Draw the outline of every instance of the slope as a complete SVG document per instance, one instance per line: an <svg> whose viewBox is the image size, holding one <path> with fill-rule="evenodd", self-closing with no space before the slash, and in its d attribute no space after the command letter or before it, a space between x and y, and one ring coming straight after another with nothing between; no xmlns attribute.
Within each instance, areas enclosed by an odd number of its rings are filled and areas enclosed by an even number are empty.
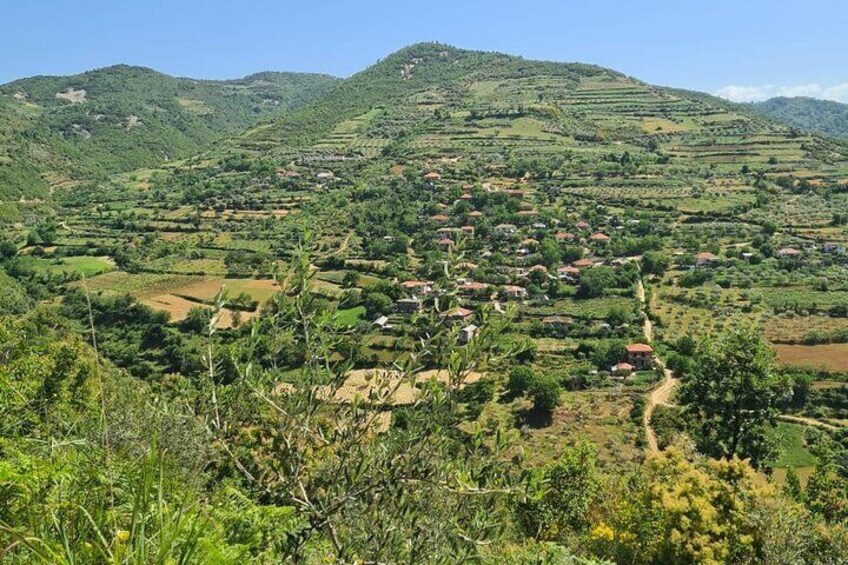
<svg viewBox="0 0 848 565"><path fill-rule="evenodd" d="M119 65L72 76L62 77L41 76L21 80L0 86L0 175L3 201L19 198L44 198L49 188L73 181L80 181L151 165L161 161L190 155L211 142L241 131L262 117L286 112L303 106L321 95L335 83L337 79L323 75L288 73L262 73L231 81L211 81L176 78L144 68Z"/></svg>
<svg viewBox="0 0 848 565"><path fill-rule="evenodd" d="M752 104L752 108L756 111L786 123L803 131L822 134L840 138L848 138L848 105L833 101L815 99L804 97L777 97L766 101Z"/></svg>

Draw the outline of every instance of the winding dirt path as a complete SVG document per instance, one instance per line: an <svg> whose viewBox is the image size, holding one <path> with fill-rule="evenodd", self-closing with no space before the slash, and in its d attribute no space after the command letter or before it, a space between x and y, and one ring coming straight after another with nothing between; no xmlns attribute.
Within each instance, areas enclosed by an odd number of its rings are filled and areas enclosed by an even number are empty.
<svg viewBox="0 0 848 565"><path fill-rule="evenodd" d="M678 382L674 377L672 371L665 367L663 362L659 357L655 357L655 362L663 368L664 378L661 384L650 392L645 405L643 415L643 425L649 450L657 453L659 449L654 431L650 426L650 421L655 407L659 405L669 405L671 396ZM646 294L643 282L639 278L636 288L636 295L641 305L641 310L644 317L643 332L646 342L651 344L653 337L653 328L652 323L647 314L646 303Z"/></svg>

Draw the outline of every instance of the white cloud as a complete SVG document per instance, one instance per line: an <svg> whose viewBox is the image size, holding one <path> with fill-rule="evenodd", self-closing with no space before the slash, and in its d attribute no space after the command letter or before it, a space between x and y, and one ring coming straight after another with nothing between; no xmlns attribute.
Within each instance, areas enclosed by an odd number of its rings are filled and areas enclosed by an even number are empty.
<svg viewBox="0 0 848 565"><path fill-rule="evenodd" d="M801 85L787 86L780 86L771 84L750 86L730 85L719 89L715 94L720 97L737 102L756 102L779 96L790 97L803 96L848 103L848 83L841 84L825 87L815 83Z"/></svg>

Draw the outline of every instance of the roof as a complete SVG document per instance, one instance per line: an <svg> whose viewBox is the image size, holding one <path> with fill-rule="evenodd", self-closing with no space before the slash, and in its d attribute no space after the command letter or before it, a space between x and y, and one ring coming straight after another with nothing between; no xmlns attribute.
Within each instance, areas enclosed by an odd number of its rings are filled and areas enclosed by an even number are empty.
<svg viewBox="0 0 848 565"><path fill-rule="evenodd" d="M653 349L649 345L643 344L628 344L625 349L629 353L652 353Z"/></svg>
<svg viewBox="0 0 848 565"><path fill-rule="evenodd" d="M593 261L589 259L580 259L573 262L572 261L572 266L576 268L586 267L590 267L594 265Z"/></svg>
<svg viewBox="0 0 848 565"><path fill-rule="evenodd" d="M567 232L559 232L554 235L556 240L571 240L575 239L575 235L571 233Z"/></svg>
<svg viewBox="0 0 848 565"><path fill-rule="evenodd" d="M442 316L448 318L464 318L472 314L472 311L461 307L456 308L443 313Z"/></svg>
<svg viewBox="0 0 848 565"><path fill-rule="evenodd" d="M401 285L405 288L413 288L421 286L428 286L434 284L430 281L411 280L402 282Z"/></svg>
<svg viewBox="0 0 848 565"><path fill-rule="evenodd" d="M606 241L610 240L610 237L602 233L599 232L594 234L590 237L591 240L600 241Z"/></svg>
<svg viewBox="0 0 848 565"><path fill-rule="evenodd" d="M714 261L719 259L719 257L709 252L702 252L695 255L695 259L704 261L705 260Z"/></svg>
<svg viewBox="0 0 848 565"><path fill-rule="evenodd" d="M800 255L800 251L794 248L790 247L786 247L779 249L777 252L778 255Z"/></svg>
<svg viewBox="0 0 848 565"><path fill-rule="evenodd" d="M427 180L437 180L441 178L440 174L436 172L430 172L426 174L425 173L424 178Z"/></svg>
<svg viewBox="0 0 848 565"><path fill-rule="evenodd" d="M623 362L622 362L615 364L614 369L618 371L633 371L635 367L629 363Z"/></svg>
<svg viewBox="0 0 848 565"><path fill-rule="evenodd" d="M430 219L434 221L445 221L449 220L449 217L443 214L437 214L430 217Z"/></svg>

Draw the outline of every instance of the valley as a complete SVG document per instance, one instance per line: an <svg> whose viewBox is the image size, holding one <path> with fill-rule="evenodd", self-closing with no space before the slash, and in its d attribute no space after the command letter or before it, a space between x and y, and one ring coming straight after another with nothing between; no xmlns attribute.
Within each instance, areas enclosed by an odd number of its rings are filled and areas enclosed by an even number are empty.
<svg viewBox="0 0 848 565"><path fill-rule="evenodd" d="M757 541L722 530L698 549L668 548L668 530L642 531L653 511L669 524L679 517L663 491L680 480L723 492L731 475L754 505L732 515L758 516L774 494L794 485L829 491L831 507L804 506L834 532L845 517L844 458L848 445L848 143L809 133L706 94L654 86L598 66L544 62L423 42L403 49L349 78L271 75L214 85L182 78L169 99L181 118L195 130L154 129L149 140L126 140L142 153L123 154L112 133L90 146L66 137L81 120L94 120L90 104L106 86L67 79L21 81L0 87L0 116L13 120L0 131L0 209L5 228L0 248L0 313L14 319L1 334L7 344L43 330L93 355L152 412L143 416L110 398L110 417L161 430L163 450L179 450L186 438L203 448L179 454L181 473L215 476L195 488L199 500L248 507L288 526L286 541L251 549L253 557L334 555L339 562L389 561L403 546L411 563L435 546L448 562L554 551L552 543L587 559L641 562L756 562ZM698 404L699 394L724 423L769 398L764 436L725 438ZM733 375L747 391L740 413L721 412L733 402L713 385L698 390L698 375ZM9 142L24 126L51 140L59 120L66 129L57 153ZM111 124L132 134L162 117L143 100L147 113L122 100L143 125ZM148 71L121 67L120 84L131 85ZM279 97L274 110L250 113L270 92ZM386 534L380 541L355 527L361 519ZM115 441L134 454L140 440L116 434ZM487 516L491 509L512 517L496 527ZM240 493L223 495L218 480ZM233 110L232 96L250 99ZM54 401L71 414L73 401ZM23 160L21 151L47 156Z"/></svg>

